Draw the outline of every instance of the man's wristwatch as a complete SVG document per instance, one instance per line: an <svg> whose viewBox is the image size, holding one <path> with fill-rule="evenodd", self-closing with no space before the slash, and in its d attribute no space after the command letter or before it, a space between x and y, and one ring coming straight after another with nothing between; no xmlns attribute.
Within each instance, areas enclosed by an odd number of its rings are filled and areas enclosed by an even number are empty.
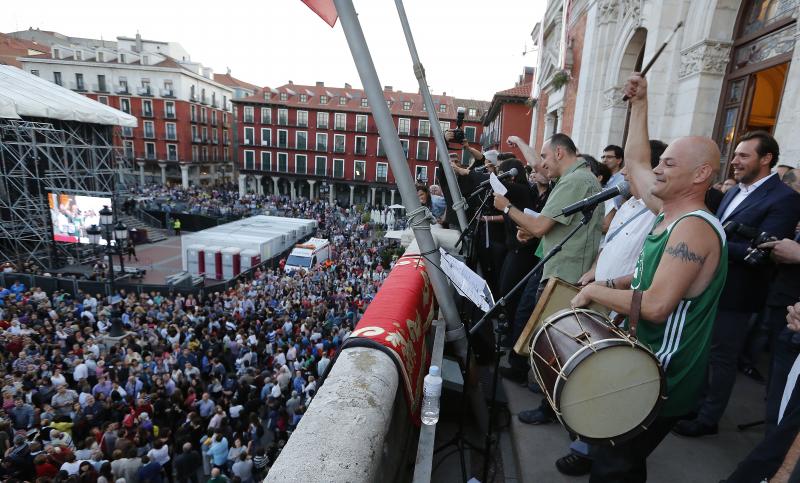
<svg viewBox="0 0 800 483"><path fill-rule="evenodd" d="M509 203L503 210L504 215L505 214L508 214L511 208L513 207L512 204Z"/></svg>

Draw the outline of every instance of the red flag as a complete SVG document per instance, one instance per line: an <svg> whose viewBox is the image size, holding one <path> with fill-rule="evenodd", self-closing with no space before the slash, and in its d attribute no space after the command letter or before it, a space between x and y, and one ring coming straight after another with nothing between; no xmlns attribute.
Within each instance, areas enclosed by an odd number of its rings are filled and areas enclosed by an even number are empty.
<svg viewBox="0 0 800 483"><path fill-rule="evenodd" d="M333 0L301 0L328 24L332 27L334 27L338 18L338 14L335 7Z"/></svg>

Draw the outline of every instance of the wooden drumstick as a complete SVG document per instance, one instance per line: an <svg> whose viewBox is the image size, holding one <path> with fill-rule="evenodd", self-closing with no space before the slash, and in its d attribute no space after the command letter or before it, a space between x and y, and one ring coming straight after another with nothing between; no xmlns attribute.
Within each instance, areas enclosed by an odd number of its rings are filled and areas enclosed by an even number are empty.
<svg viewBox="0 0 800 483"><path fill-rule="evenodd" d="M666 39L643 69L640 74L643 78L647 74L650 69L672 39L675 34L683 25L683 21L679 21L676 26ZM628 101L629 98L626 94L623 98L623 101Z"/></svg>

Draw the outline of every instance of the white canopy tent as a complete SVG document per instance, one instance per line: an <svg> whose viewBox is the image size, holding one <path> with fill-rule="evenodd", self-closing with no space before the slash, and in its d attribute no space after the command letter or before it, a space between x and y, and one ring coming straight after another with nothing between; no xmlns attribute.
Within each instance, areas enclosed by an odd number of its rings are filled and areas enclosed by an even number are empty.
<svg viewBox="0 0 800 483"><path fill-rule="evenodd" d="M126 127L136 127L138 122L136 117L100 103L77 93L12 66L0 65L0 118L17 119L25 117L33 117L107 125L114 125Z"/></svg>

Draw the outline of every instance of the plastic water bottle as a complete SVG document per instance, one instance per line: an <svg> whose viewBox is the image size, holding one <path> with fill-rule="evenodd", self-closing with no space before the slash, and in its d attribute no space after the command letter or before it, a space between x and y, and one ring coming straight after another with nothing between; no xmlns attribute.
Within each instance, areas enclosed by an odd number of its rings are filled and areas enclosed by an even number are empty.
<svg viewBox="0 0 800 483"><path fill-rule="evenodd" d="M440 368L437 366L430 366L429 373L424 379L424 393L421 411L421 419L423 424L430 425L434 425L438 422L440 407L440 399L442 388L442 379L440 375Z"/></svg>

